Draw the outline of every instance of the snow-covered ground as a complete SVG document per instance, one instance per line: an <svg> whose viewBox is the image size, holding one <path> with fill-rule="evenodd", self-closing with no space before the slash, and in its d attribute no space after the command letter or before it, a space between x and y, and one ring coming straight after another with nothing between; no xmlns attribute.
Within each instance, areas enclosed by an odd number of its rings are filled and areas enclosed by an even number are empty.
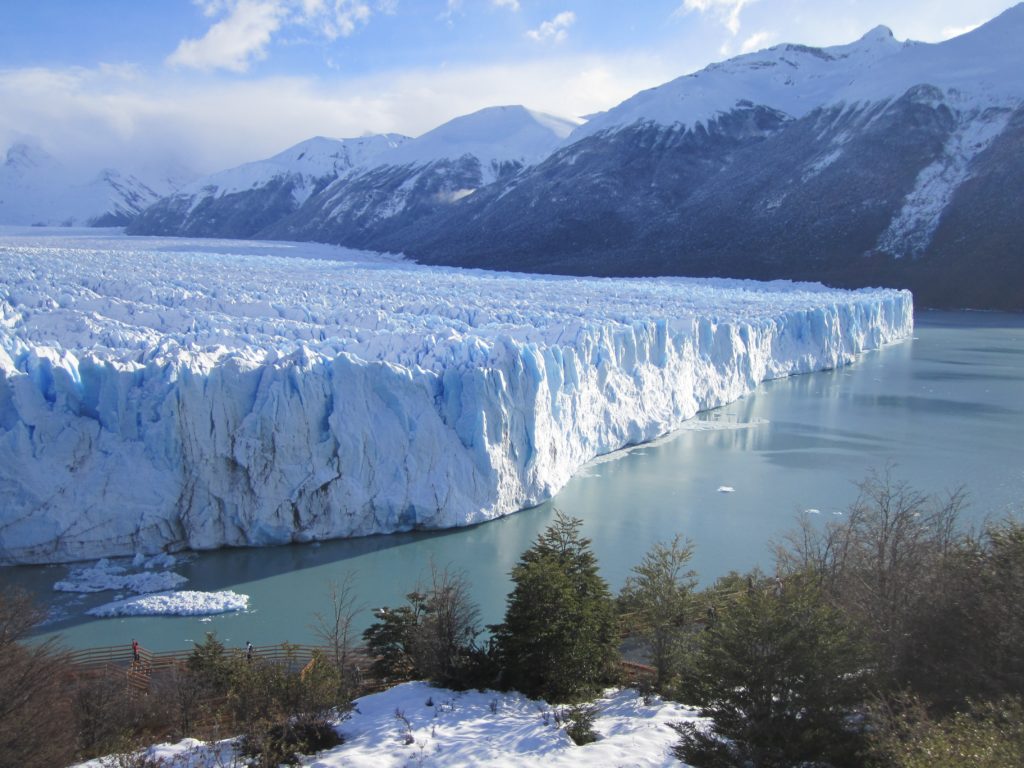
<svg viewBox="0 0 1024 768"><path fill-rule="evenodd" d="M594 727L600 738L594 743L577 747L566 734L555 713L560 709L516 694L471 691L458 693L411 682L359 700L352 716L339 725L345 744L303 760L303 765L315 768L401 768L411 766L455 768L459 766L543 766L575 768L579 766L679 766L668 750L678 737L668 723L698 720L694 711L680 705L655 699L648 704L632 690L612 691L596 702L600 712ZM230 764L234 753L229 742L209 745L189 739L178 744L150 747L150 757L164 759L169 768L206 768ZM107 768L112 762L94 759L77 768Z"/></svg>
<svg viewBox="0 0 1024 768"><path fill-rule="evenodd" d="M477 523L538 503L556 493L587 460L668 433L698 412L732 401L767 379L845 365L863 352L906 337L912 330L912 299L908 292L877 289L847 292L810 284L668 278L619 280L504 274L424 267L390 257L307 244L184 240L14 230L0 240L0 562L62 561L174 549L268 544Z"/></svg>

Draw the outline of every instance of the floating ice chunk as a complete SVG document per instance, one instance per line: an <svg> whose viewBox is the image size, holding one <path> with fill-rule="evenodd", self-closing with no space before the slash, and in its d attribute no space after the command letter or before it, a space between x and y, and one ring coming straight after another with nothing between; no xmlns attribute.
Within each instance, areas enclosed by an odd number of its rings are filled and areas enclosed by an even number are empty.
<svg viewBox="0 0 1024 768"><path fill-rule="evenodd" d="M172 555L168 553L160 553L150 557L139 551L132 559L131 566L136 569L140 568L150 570L160 568L168 568L173 567L176 563L176 558Z"/></svg>
<svg viewBox="0 0 1024 768"><path fill-rule="evenodd" d="M158 593L134 597L105 604L89 610L87 614L102 617L153 615L171 615L192 616L216 614L244 610L248 607L249 596L228 590L215 592L183 591Z"/></svg>
<svg viewBox="0 0 1024 768"><path fill-rule="evenodd" d="M734 487L730 486L723 486L718 486L717 492L722 493L734 493L735 491Z"/></svg>
<svg viewBox="0 0 1024 768"><path fill-rule="evenodd" d="M147 569L170 568L174 566L177 562L177 558L173 555L169 553L161 553L144 560L142 567Z"/></svg>
<svg viewBox="0 0 1024 768"><path fill-rule="evenodd" d="M90 567L73 569L66 579L56 582L53 587L56 591L87 593L106 591L124 591L136 593L148 593L172 590L187 582L187 578L172 571L147 571L129 574L124 567L112 563L105 558ZM137 566L137 556L132 564Z"/></svg>
<svg viewBox="0 0 1024 768"><path fill-rule="evenodd" d="M820 510L816 508L808 508L804 510L805 514L811 514L816 515L820 514Z"/></svg>

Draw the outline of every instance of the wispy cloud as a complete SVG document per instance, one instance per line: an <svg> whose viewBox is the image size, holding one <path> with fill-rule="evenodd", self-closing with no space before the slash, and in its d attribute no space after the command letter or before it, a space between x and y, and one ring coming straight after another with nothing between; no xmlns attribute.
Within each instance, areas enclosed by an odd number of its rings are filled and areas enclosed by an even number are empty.
<svg viewBox="0 0 1024 768"><path fill-rule="evenodd" d="M520 10L520 5L519 0L491 0L494 7L505 7L517 12Z"/></svg>
<svg viewBox="0 0 1024 768"><path fill-rule="evenodd" d="M329 40L350 36L360 26L368 23L374 11L366 0L194 0L205 16L212 18L222 17L200 38L182 40L166 60L167 65L208 71L222 69L238 72L246 72L252 63L266 57L268 47L277 33L286 27L303 27ZM376 7L381 13L394 14L397 8L397 0L378 0Z"/></svg>
<svg viewBox="0 0 1024 768"><path fill-rule="evenodd" d="M684 0L677 13L683 14L692 12L709 13L719 19L732 35L738 35L740 28L740 16L743 9L756 0Z"/></svg>
<svg viewBox="0 0 1024 768"><path fill-rule="evenodd" d="M977 23L958 27L952 26L944 27L941 31L941 39L944 40L960 36L968 33L978 28L982 23Z"/></svg>
<svg viewBox="0 0 1024 768"><path fill-rule="evenodd" d="M769 43L776 38L775 33L765 30L761 30L747 37L742 43L740 49L742 53L748 53L762 49Z"/></svg>
<svg viewBox="0 0 1024 768"><path fill-rule="evenodd" d="M347 37L355 31L358 25L368 23L372 13L370 6L361 0L339 0L329 4L322 1L310 13L308 9L301 21L316 28L329 40L334 40L340 36ZM389 7L388 11L394 13L394 7Z"/></svg>
<svg viewBox="0 0 1024 768"><path fill-rule="evenodd" d="M441 13L439 18L447 21L448 25L451 26L455 15L461 13L463 1L461 0L446 0L445 6L445 10Z"/></svg>
<svg viewBox="0 0 1024 768"><path fill-rule="evenodd" d="M552 42L559 43L565 40L568 34L568 29L576 22L576 14L571 11L563 11L550 20L542 22L538 28L526 31L526 36L538 42Z"/></svg>

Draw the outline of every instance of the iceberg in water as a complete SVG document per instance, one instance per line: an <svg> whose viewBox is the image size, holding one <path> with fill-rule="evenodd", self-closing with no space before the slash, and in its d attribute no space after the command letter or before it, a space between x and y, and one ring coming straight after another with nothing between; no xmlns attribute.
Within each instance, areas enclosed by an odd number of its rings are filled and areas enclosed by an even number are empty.
<svg viewBox="0 0 1024 768"><path fill-rule="evenodd" d="M104 604L86 611L87 614L99 617L162 615L171 616L202 616L247 610L249 596L226 590L215 592L187 591L173 591L142 595Z"/></svg>
<svg viewBox="0 0 1024 768"><path fill-rule="evenodd" d="M913 326L911 294L894 290L839 291L813 284L677 278L605 279L491 273L419 266L401 259L308 244L176 240L22 232L0 240L0 562L49 562L230 545L259 545L478 523L540 502L555 494L587 460L665 434L699 411L731 402L767 379L841 366L862 352L908 336Z"/></svg>

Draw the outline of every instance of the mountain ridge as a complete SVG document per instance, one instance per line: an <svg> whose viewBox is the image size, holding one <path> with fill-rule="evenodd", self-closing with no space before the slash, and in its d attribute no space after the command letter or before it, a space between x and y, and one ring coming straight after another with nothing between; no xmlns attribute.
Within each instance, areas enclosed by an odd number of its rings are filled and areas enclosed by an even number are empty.
<svg viewBox="0 0 1024 768"><path fill-rule="evenodd" d="M159 202L130 224L128 232L308 240L403 253L423 263L590 275L690 275L819 280L847 287L869 284L911 288L924 306L966 306L1024 311L1024 299L1011 287L1024 270L1016 243L1023 234L1014 212L1024 207L1024 184L1020 163L1024 101L1024 7L1022 3L965 35L935 44L896 40L889 28L877 26L850 44L820 48L787 43L720 62L640 93L568 132L569 120L548 127L549 149L500 155L496 129L471 132L471 151L461 155L443 138L467 124L492 120L529 123L532 112L521 107L497 107L452 120L352 173L340 174L296 205L279 205L291 189L252 191L198 217ZM967 286L961 285L973 258L986 266Z"/></svg>
<svg viewBox="0 0 1024 768"><path fill-rule="evenodd" d="M170 189L154 190L151 185L130 174L124 174L114 168L104 168L89 176L71 171L41 147L29 142L18 142L9 147L0 166L0 224L45 225L123 226L149 206L158 201Z"/></svg>

